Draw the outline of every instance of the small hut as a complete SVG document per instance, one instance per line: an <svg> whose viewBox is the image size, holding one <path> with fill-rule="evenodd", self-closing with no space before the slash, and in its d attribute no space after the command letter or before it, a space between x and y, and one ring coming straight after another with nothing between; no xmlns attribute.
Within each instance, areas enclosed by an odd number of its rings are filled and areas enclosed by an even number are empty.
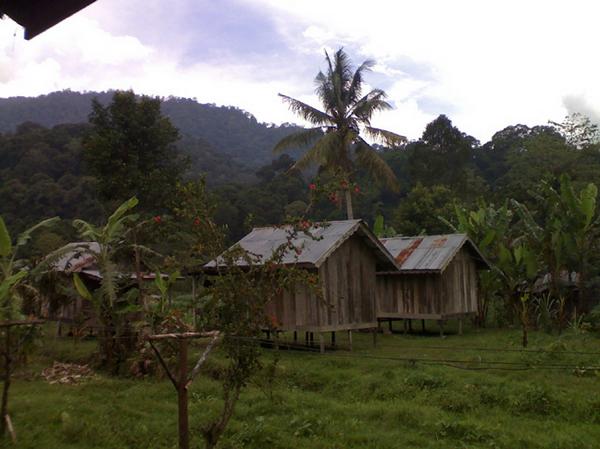
<svg viewBox="0 0 600 449"><path fill-rule="evenodd" d="M389 321L403 319L410 324L410 320L417 319L423 320L437 320L442 334L444 321L451 319L459 319L459 332L462 332L462 322L463 318L476 313L478 306L478 270L490 269L489 265L474 243L464 234L388 238L380 240L392 255L399 266L399 271L377 271L377 316L380 321Z"/></svg>
<svg viewBox="0 0 600 449"><path fill-rule="evenodd" d="M323 332L349 331L361 329L373 329L377 328L376 303L376 271L392 272L398 269L394 259L362 220L329 221L310 228L312 237L301 232L293 242L296 247L301 247L303 252L298 256L292 252L284 256L283 264L289 264L318 273L320 284L323 290L323 298L319 298L305 286L299 285L292 291L285 291L268 306L267 312L274 317L280 331L304 331L308 333L318 332L323 350ZM263 227L254 229L238 243L243 249L265 260L272 256L273 251L287 240L287 230L280 227ZM219 258L203 266L206 273L215 273Z"/></svg>

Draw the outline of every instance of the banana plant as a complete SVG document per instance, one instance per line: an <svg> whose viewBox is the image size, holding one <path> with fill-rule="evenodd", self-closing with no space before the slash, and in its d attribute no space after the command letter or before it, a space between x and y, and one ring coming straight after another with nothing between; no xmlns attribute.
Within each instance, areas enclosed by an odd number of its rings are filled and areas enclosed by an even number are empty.
<svg viewBox="0 0 600 449"><path fill-rule="evenodd" d="M156 314L162 318L171 304L171 289L181 274L178 270L166 277L161 274L159 270L155 270L154 285L158 291L159 295Z"/></svg>
<svg viewBox="0 0 600 449"><path fill-rule="evenodd" d="M10 421L8 415L8 400L12 374L15 368L15 361L18 355L22 354L25 347L24 343L31 338L32 327L26 333L15 338L14 334L18 332L17 328L11 332L11 326L6 322L22 319L21 306L21 298L18 292L19 287L23 286L30 272L30 268L25 260L19 259L19 250L29 242L33 233L38 229L52 225L58 221L57 217L45 220L28 229L19 235L14 243L2 217L0 215L0 320L5 324L2 328L4 346L1 351L3 374L3 383L0 413L0 431L4 435Z"/></svg>
<svg viewBox="0 0 600 449"><path fill-rule="evenodd" d="M17 319L21 317L21 299L17 292L20 285L24 282L30 271L27 262L19 258L20 251L31 239L33 233L37 230L44 227L48 227L59 221L58 217L47 219L42 221L18 235L14 245L8 230L2 217L0 215L0 319L5 320Z"/></svg>
<svg viewBox="0 0 600 449"><path fill-rule="evenodd" d="M519 242L515 246L511 248L501 245L499 254L498 267L502 275L506 292L506 297L511 297L522 327L522 341L523 347L527 347L528 339L530 299L531 291L538 274L539 261L536 252L523 242Z"/></svg>
<svg viewBox="0 0 600 449"><path fill-rule="evenodd" d="M397 234L396 230L392 227L385 225L384 218L380 213L376 218L373 227L373 233L379 238L391 237L395 237Z"/></svg>
<svg viewBox="0 0 600 449"><path fill-rule="evenodd" d="M563 174L560 179L560 197L562 208L561 215L567 232L564 233L564 250L573 270L578 273L577 280L579 296L578 308L585 311L587 296L587 280L589 268L589 260L596 248L594 244L598 236L600 218L597 214L597 202L598 190L596 185L591 183L584 187L577 193L574 188L569 177Z"/></svg>
<svg viewBox="0 0 600 449"><path fill-rule="evenodd" d="M106 368L118 371L120 362L124 360L126 348L122 345L123 333L130 324L126 318L126 313L139 311L139 307L133 303L133 297L137 295L137 291L131 289L128 294L120 295L121 287L119 281L120 274L115 261L118 254L131 246L128 242L128 237L133 228L127 225L137 220L137 215L129 212L138 204L137 198L133 197L120 205L103 226L97 226L80 219L73 220L73 224L81 238L87 241L98 243L98 251L87 250L98 268L101 279L100 289L92 293L81 278L75 273L73 277L74 286L79 295L90 302L94 307L98 319L102 327L99 342L102 361Z"/></svg>
<svg viewBox="0 0 600 449"><path fill-rule="evenodd" d="M455 206L455 214L456 222L453 223L440 216L439 219L455 232L466 233L469 237L478 247L491 265L492 270L481 272L479 278L478 312L477 319L480 325L484 326L490 302L508 291L506 284L506 279L501 266L501 253L512 245L511 226L514 214L506 201L500 208L480 200L475 210L470 210L458 205Z"/></svg>

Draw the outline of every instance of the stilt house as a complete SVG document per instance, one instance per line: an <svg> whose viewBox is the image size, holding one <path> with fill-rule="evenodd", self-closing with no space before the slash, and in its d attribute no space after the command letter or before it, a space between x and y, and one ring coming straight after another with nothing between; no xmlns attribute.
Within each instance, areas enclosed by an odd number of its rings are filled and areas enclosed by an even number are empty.
<svg viewBox="0 0 600 449"><path fill-rule="evenodd" d="M379 320L410 319L437 320L441 324L446 320L456 318L461 319L477 312L478 302L478 270L490 269L489 265L474 243L464 234L386 238L381 240L399 266L399 271L377 271L377 315Z"/></svg>
<svg viewBox="0 0 600 449"><path fill-rule="evenodd" d="M376 271L393 272L397 270L397 265L393 258L362 220L348 220L344 221L333 221L313 226L310 232L315 238L301 232L293 242L294 246L303 248L299 257L292 251L284 256L283 263L289 264L318 273L323 295L320 299L307 287L299 285L292 291L285 291L268 306L267 314L272 315L280 331L332 332L345 330L370 329L377 327L376 305ZM279 227L256 228L237 243L244 249L266 261L272 255L273 251L287 240L286 230ZM215 273L220 259L218 258L203 266L206 273Z"/></svg>

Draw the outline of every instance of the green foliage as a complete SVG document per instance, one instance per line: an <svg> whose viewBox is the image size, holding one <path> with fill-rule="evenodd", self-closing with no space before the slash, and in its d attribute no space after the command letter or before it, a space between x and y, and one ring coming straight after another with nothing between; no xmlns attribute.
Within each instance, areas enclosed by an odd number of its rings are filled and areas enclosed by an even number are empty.
<svg viewBox="0 0 600 449"><path fill-rule="evenodd" d="M91 172L99 181L99 191L102 198L107 201L119 203L134 195L140 198L143 209L156 211L162 209L173 194L173 188L181 178L186 162L178 152L174 144L179 139L179 132L161 112L161 100L143 96L138 99L133 92L115 92L111 104L105 107L97 100L92 101L92 112L90 116L91 131L84 139L85 157Z"/></svg>
<svg viewBox="0 0 600 449"><path fill-rule="evenodd" d="M379 238L391 237L395 237L397 234L396 230L393 227L387 226L385 224L383 215L379 214L381 215L377 215L375 221L373 225L373 233Z"/></svg>
<svg viewBox="0 0 600 449"><path fill-rule="evenodd" d="M453 192L447 187L440 185L435 185L431 187L426 187L418 183L400 202L394 213L392 224L394 228L402 235L441 234L448 231L448 227L440 218L450 219L455 209L454 206L456 198Z"/></svg>
<svg viewBox="0 0 600 449"><path fill-rule="evenodd" d="M93 260L98 269L101 279L99 288L92 292L78 275L73 276L74 287L79 295L90 302L94 307L95 313L102 327L99 333L100 364L114 373L118 373L129 354L134 344L134 337L130 334L131 324L126 314L140 310L135 300L139 297L137 290L133 289L126 294L122 292L123 280L117 265L117 255L130 246L129 237L134 228L127 226L137 221L137 216L129 212L139 204L137 198L133 197L123 203L113 212L104 225L97 226L80 219L74 220L73 225L82 239L89 242L94 242L98 244L98 251L93 250L89 247L82 247Z"/></svg>
<svg viewBox="0 0 600 449"><path fill-rule="evenodd" d="M408 164L413 183L428 186L439 184L452 188L456 193L460 192L464 198L469 197L477 197L484 192L476 190L478 186L465 182L469 176L468 172L473 169L471 161L473 149L480 144L476 139L462 132L457 128L453 126L451 121L445 115L441 115L428 124L421 138L407 146L407 150L410 154Z"/></svg>
<svg viewBox="0 0 600 449"><path fill-rule="evenodd" d="M275 403L253 382L242 392L233 417L218 446L225 449L284 448L292 447L302 449L416 447L426 449L445 447L541 449L546 448L579 449L594 448L600 438L600 403L593 393L600 387L600 376L575 377L570 370L463 370L447 367L404 364L384 357L398 357L400 349L404 357L442 356L450 351L436 351L440 339L395 335L380 335L378 348L372 348L371 335L356 333L354 337L355 357L342 352L322 355L296 351L280 351L274 388ZM56 361L85 364L94 350L94 342L85 341L75 347L70 340L49 338L15 377L12 414L17 427L20 449L67 447L106 449L120 447L172 448L176 441L177 417L172 386L165 380L115 378L99 373L81 385L51 385L35 374ZM220 380L214 376L216 369L229 361L217 350L211 358L214 365L206 368L190 387L190 416L192 428L213 417L220 407ZM517 330L473 330L469 327L459 341L450 337L444 345L454 347L452 358L463 359L473 356L473 352L462 348L515 348L511 343L519 335ZM569 333L560 339L565 349L551 354L552 363L583 364L597 362L597 356L575 356L568 351L597 352L598 338L592 334L574 335ZM502 360L527 362L539 368L538 354L509 352L489 355ZM557 341L555 336L532 332L532 349L542 349ZM406 384L406 378L416 379L417 375L423 379L442 379L441 385L426 388ZM274 351L265 351L264 362L269 363L275 356ZM195 440L191 447L203 447L202 441ZM203 348L192 346L194 354Z"/></svg>
<svg viewBox="0 0 600 449"><path fill-rule="evenodd" d="M19 234L14 244L2 216L0 216L0 319L5 320L12 320L22 318L22 296L19 292L19 288L24 285L27 277L29 276L31 268L28 260L20 258L21 252L30 240L32 235L39 229L49 227L55 224L60 220L57 217L44 220ZM29 288L36 290L30 284Z"/></svg>
<svg viewBox="0 0 600 449"><path fill-rule="evenodd" d="M262 365L260 360L261 352L258 340L264 328L277 329L278 324L266 311L285 290L292 290L300 285L313 289L316 297L321 299L317 276L292 265L288 266L282 263L285 256L291 252L297 254L302 250L293 244L299 230L290 225L286 229L286 241L273 250L271 256L265 260L236 246L228 250L217 258L217 276L212 279L212 284L208 291L210 298L203 309L203 325L208 329L218 329L222 334L221 348L229 361L222 374L223 397L224 403L222 410L216 417L202 427L202 432L207 448L215 447L229 423L242 389L247 386L252 376L259 371ZM310 234L308 230L302 227L304 232Z"/></svg>

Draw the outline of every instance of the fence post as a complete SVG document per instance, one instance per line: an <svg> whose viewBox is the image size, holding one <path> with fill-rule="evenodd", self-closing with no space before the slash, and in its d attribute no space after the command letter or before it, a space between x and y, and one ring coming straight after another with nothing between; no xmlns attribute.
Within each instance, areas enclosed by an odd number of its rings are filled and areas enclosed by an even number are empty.
<svg viewBox="0 0 600 449"><path fill-rule="evenodd" d="M179 349L178 372L179 376L178 385L178 415L179 437L179 449L189 449L189 430L188 407L188 353L188 341L185 339L179 339Z"/></svg>

